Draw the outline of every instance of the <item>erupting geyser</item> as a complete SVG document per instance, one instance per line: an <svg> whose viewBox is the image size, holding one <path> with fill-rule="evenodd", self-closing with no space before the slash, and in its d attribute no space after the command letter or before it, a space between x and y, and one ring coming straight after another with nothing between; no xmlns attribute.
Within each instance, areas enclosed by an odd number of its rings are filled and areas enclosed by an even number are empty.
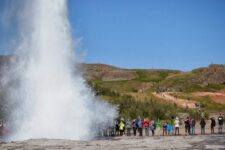
<svg viewBox="0 0 225 150"><path fill-rule="evenodd" d="M73 49L73 45L67 11L67 0L24 0L23 10L19 16L20 23L19 27L20 33L20 38L19 43L16 47L16 56L12 59L10 69L6 75L4 81L8 86L7 97L12 107L11 119L9 124L14 127L14 131L10 138L12 140L20 140L32 138L89 139L96 135L96 130L99 126L104 127L111 123L116 115L116 110L109 105L97 99L92 92L86 85L84 80L79 73L79 70L74 67L77 62Z"/></svg>

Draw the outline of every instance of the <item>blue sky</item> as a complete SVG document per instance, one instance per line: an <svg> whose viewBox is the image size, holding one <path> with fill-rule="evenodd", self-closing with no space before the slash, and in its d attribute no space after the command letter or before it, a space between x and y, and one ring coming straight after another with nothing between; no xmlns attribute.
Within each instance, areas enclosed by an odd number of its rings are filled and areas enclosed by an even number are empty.
<svg viewBox="0 0 225 150"><path fill-rule="evenodd" d="M169 69L190 70L199 67L206 66L212 63L225 64L225 0L69 0L69 17L72 25L74 37L82 38L82 46L80 49L84 50L86 54L84 61L88 63L102 63L109 64L125 68L160 68ZM6 46L5 41L7 38L0 37L0 52ZM0 34L6 37L9 32L2 33L2 28L0 28Z"/></svg>
<svg viewBox="0 0 225 150"><path fill-rule="evenodd" d="M107 0L71 0L69 4L71 21L74 28L74 34L79 37L83 37L83 48L87 48L86 62L95 63L105 63L127 68L165 68L187 70L202 66L206 66L211 63L216 63L225 64L225 1L221 0Z"/></svg>

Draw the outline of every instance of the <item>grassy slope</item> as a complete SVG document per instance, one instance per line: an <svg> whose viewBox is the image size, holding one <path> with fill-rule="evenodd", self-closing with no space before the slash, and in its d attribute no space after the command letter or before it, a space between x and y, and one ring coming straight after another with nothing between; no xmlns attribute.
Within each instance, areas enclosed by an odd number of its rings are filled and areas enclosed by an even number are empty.
<svg viewBox="0 0 225 150"><path fill-rule="evenodd" d="M95 90L106 100L113 104L118 104L120 107L120 115L127 117L133 117L137 115L142 115L146 117L159 118L166 119L164 118L169 118L174 115L178 112L189 112L193 114L193 110L186 110L178 107L174 104L166 102L155 97L150 93L168 90L166 91L180 92L175 94L176 96L184 99L190 98L199 102L201 108L208 112L216 112L225 110L225 106L214 102L208 97L202 97L192 96L190 92L209 91L213 92L225 89L225 85L223 82L223 78L221 83L215 79L208 82L206 79L210 78L210 74L204 74L205 69L196 70L189 72L184 73L184 72L169 70L146 70L137 69L131 70L136 76L136 78L131 80L113 81L92 80L91 83Z"/></svg>

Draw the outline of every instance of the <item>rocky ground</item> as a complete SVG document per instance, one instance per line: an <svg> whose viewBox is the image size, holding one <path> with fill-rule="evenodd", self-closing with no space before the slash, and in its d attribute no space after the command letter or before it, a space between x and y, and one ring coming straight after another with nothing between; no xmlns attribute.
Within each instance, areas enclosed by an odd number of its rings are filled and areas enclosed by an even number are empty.
<svg viewBox="0 0 225 150"><path fill-rule="evenodd" d="M129 137L124 136L122 137L117 137L109 139L105 139L88 141L79 141L67 140L45 139L32 139L24 141L13 142L3 143L0 144L0 149L3 150L58 150L67 149L84 150L82 149L89 150L98 150L102 149L107 150L144 150L155 149L159 150L166 149L177 149L182 150L191 149L195 150L199 149L214 150L220 150L225 149L225 134L217 135L206 135L200 136L202 135L188 136L159 136L151 137L153 136L148 137L144 136L145 137L133 137L135 136Z"/></svg>

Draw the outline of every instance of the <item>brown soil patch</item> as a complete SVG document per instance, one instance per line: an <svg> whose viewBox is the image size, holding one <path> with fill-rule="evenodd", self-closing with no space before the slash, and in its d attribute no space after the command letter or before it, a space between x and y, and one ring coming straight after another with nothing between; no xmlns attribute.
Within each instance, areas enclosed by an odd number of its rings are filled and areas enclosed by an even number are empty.
<svg viewBox="0 0 225 150"><path fill-rule="evenodd" d="M215 92L198 92L194 93L191 93L195 96L208 96L214 101L221 104L225 104L225 93L221 93L217 92L213 93Z"/></svg>
<svg viewBox="0 0 225 150"><path fill-rule="evenodd" d="M179 106L184 108L188 107L189 108L196 108L196 104L195 106L196 102L193 100L189 100L185 99L177 98L171 95L170 96L170 92L163 92L161 93L153 93L153 95L157 97L168 101L174 103Z"/></svg>

